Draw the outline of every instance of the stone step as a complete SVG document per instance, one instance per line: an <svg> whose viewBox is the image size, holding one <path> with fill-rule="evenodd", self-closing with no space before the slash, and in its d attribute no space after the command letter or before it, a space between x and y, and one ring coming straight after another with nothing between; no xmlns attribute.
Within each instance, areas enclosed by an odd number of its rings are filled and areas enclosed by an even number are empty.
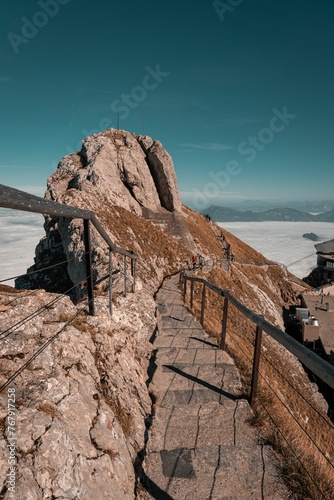
<svg viewBox="0 0 334 500"><path fill-rule="evenodd" d="M191 249L195 249L195 245L185 222L181 214L177 212L169 212L168 210L162 209L156 212L151 211L145 207L142 207L142 216L147 220L153 223L157 226L163 231L168 233L177 239L186 246Z"/></svg>
<svg viewBox="0 0 334 500"><path fill-rule="evenodd" d="M253 415L246 400L240 399L235 400L226 398L222 403L212 401L208 403L178 406L159 407L154 418L154 422L147 448L149 452L156 452L163 449L168 450L179 448L198 448L217 445L232 446L242 445L247 446L256 446L258 442L255 428L248 424Z"/></svg>
<svg viewBox="0 0 334 500"><path fill-rule="evenodd" d="M262 445L252 446L224 445L216 444L211 446L192 448L183 447L171 449L164 449L149 454L145 461L146 476L155 486L156 491L161 491L164 496L154 496L154 498L171 498L175 500L204 500L208 499L217 500L227 499L254 500L265 499L286 500L290 496L279 478L279 472L275 466L274 455L271 447Z"/></svg>

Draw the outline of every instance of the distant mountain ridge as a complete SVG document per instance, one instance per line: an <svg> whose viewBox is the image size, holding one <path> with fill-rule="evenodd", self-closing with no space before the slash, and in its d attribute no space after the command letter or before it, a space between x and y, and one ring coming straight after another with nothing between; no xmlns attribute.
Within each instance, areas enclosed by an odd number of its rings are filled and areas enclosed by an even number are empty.
<svg viewBox="0 0 334 500"><path fill-rule="evenodd" d="M334 209L326 212L315 215L292 208L275 208L261 212L257 212L250 210L241 211L231 208L212 205L202 213L209 215L214 220L218 222L232 222L236 221L245 222L280 221L305 222L334 222Z"/></svg>
<svg viewBox="0 0 334 500"><path fill-rule="evenodd" d="M254 212L262 212L277 208L286 208L286 207L304 212L315 214L330 211L334 209L334 200L324 200L302 201L298 200L278 201L257 200L249 199L248 200L229 202L224 205L236 210L243 211L250 210Z"/></svg>

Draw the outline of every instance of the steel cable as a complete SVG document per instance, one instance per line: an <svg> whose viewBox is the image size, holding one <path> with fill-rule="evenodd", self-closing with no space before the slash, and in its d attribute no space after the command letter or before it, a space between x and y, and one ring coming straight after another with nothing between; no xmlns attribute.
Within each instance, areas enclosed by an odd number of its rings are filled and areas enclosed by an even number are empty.
<svg viewBox="0 0 334 500"><path fill-rule="evenodd" d="M312 405L292 384L272 363L262 352L262 356L272 367L285 381L293 390L297 394L301 397L305 403L307 403L310 408L319 416L320 416L327 425L334 431L334 427L329 420L328 422L323 415L313 406Z"/></svg>
<svg viewBox="0 0 334 500"><path fill-rule="evenodd" d="M304 428L295 417L291 411L286 405L280 397L275 391L272 386L261 373L259 370L259 374L262 379L281 403L282 405L290 415L296 423L305 434L308 438L313 444L316 448L332 467L334 468L334 464L326 457L325 453L321 450L317 444Z"/></svg>
<svg viewBox="0 0 334 500"><path fill-rule="evenodd" d="M4 282L17 279L21 277L29 276L33 274L39 273L52 268L59 266L77 259L78 258L74 257L73 258L48 266L44 268L33 271L9 278L1 280L0 279L0 284ZM83 257L84 256L88 254L88 252L83 253Z"/></svg>
<svg viewBox="0 0 334 500"><path fill-rule="evenodd" d="M0 388L0 393L9 385L27 368L30 363L34 360L47 348L74 319L78 316L80 311L77 311L75 315L68 321L66 323L62 328L47 341L22 365Z"/></svg>
<svg viewBox="0 0 334 500"><path fill-rule="evenodd" d="M275 421L265 406L263 402L259 399L258 400L259 402L265 411L272 422L274 426L278 432L284 440L287 446L305 471L311 481L316 488L324 499L327 500L331 500L327 497L326 497L322 491L315 482L305 466L298 456L297 454L291 446L289 442L277 425Z"/></svg>
<svg viewBox="0 0 334 500"><path fill-rule="evenodd" d="M62 298L67 297L66 293L67 294L72 290L88 279L91 276L87 276L81 281L75 285L59 296L53 299L49 302L44 305L21 320L0 333L0 341L4 339L13 333L21 326L40 314L45 310L55 303L62 299Z"/></svg>

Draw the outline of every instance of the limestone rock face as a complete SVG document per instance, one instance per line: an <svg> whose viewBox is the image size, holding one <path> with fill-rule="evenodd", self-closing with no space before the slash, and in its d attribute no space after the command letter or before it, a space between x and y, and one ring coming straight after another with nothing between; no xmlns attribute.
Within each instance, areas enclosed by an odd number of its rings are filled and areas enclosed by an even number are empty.
<svg viewBox="0 0 334 500"><path fill-rule="evenodd" d="M155 141L151 143L150 138L138 136L138 140L147 155L148 163L150 167L151 174L155 182L162 206L163 207L170 211L181 211L182 207L182 204L177 187L176 177L171 156L167 152L159 141Z"/></svg>
<svg viewBox="0 0 334 500"><path fill-rule="evenodd" d="M81 151L77 154L66 156L60 162L56 171L48 180L47 198L59 201L68 190L98 190L100 197L111 204L119 206L141 215L143 207L154 211L164 208L171 212L181 210L182 205L177 186L175 171L171 157L164 149L160 143L146 136L142 137L123 130L110 129L85 139Z"/></svg>
<svg viewBox="0 0 334 500"><path fill-rule="evenodd" d="M37 291L33 293L24 291L11 295L0 294L0 305L15 299L2 315L2 327L6 328L54 299L60 299L30 322L24 324L3 341L0 356L0 384L4 383L43 344L59 331L59 335L10 386L16 395L15 426L16 487L14 495L5 489L8 464L8 441L10 437L6 418L8 413L8 397L5 391L0 396L0 465L3 472L0 481L1 498L40 499L50 498L115 500L134 499L135 472L134 465L138 455L145 446L145 420L151 413L151 401L146 384L150 346L148 341L155 327L155 303L145 290L120 298L113 318L109 316L107 296L96 300L97 316L87 317L84 313L84 304L75 307L68 298Z"/></svg>

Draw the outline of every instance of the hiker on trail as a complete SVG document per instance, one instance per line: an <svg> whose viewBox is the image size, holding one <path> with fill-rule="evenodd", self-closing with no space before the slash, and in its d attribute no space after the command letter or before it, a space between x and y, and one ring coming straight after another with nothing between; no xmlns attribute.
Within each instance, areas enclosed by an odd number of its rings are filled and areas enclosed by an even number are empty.
<svg viewBox="0 0 334 500"><path fill-rule="evenodd" d="M192 258L192 265L193 269L195 269L197 265L197 259L198 259L197 255L193 255Z"/></svg>
<svg viewBox="0 0 334 500"><path fill-rule="evenodd" d="M204 259L202 255L199 255L198 257L198 261L200 270L202 270L204 265Z"/></svg>

